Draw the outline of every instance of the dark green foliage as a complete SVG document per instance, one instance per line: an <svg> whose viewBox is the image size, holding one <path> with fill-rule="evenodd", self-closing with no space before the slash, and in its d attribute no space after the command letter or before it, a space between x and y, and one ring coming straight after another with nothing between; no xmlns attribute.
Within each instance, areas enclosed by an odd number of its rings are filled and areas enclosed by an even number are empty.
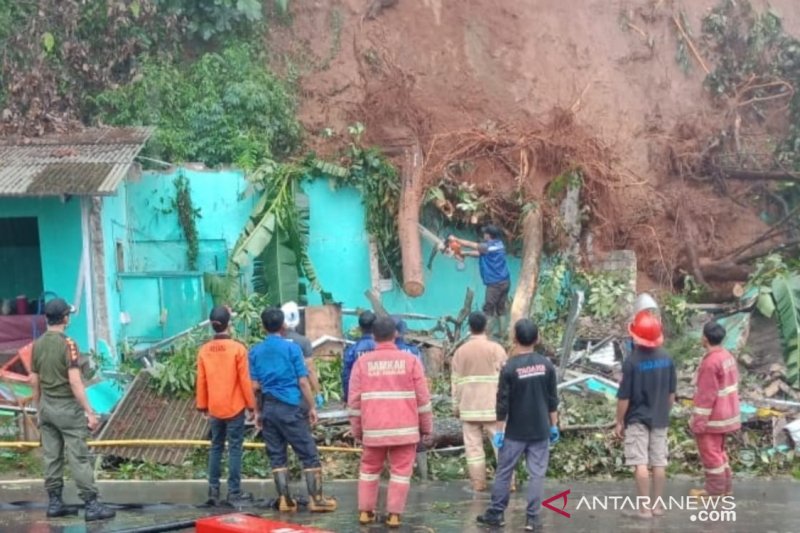
<svg viewBox="0 0 800 533"><path fill-rule="evenodd" d="M92 119L92 97L101 92L115 89L141 77L143 63L171 64L175 59L191 58L199 47L209 52L222 44L246 38L256 41L263 30L264 4L262 0L43 0L35 1L0 0L0 100L4 112L0 133L35 135L61 130ZM278 10L285 12L288 0L278 0ZM237 98L253 97L253 91L243 91Z"/></svg>
<svg viewBox="0 0 800 533"><path fill-rule="evenodd" d="M187 243L187 266L189 270L197 270L197 261L199 253L199 246L198 233L196 225L196 219L200 217L200 208L195 208L193 204L189 184L187 178L181 173L175 180L176 195L173 204L178 216L179 224L182 230Z"/></svg>
<svg viewBox="0 0 800 533"><path fill-rule="evenodd" d="M800 40L786 33L778 13L770 9L758 13L747 0L724 0L703 20L703 37L712 54L717 66L706 79L706 84L714 95L734 98L740 102L749 102L759 114L759 106L773 102L790 104L790 134L778 143L775 153L777 164L800 169L800 94L797 90L800 85ZM794 87L794 94L790 93L790 87Z"/></svg>
<svg viewBox="0 0 800 533"><path fill-rule="evenodd" d="M96 119L112 125L154 125L159 127L146 150L148 156L170 162L202 162L208 166L231 164L251 170L268 159L288 156L299 144L302 130L294 115L296 103L287 86L263 67L263 58L244 45L234 45L218 53L207 53L191 66L182 69L165 62L148 62L143 66L141 78L135 82L115 90L105 91L93 99Z"/></svg>
<svg viewBox="0 0 800 533"><path fill-rule="evenodd" d="M159 11L170 16L175 16L181 23L189 37L207 40L230 33L235 33L240 36L250 32L253 28L254 23L259 22L263 19L263 11L262 0L207 0L203 1L193 0L153 0Z"/></svg>

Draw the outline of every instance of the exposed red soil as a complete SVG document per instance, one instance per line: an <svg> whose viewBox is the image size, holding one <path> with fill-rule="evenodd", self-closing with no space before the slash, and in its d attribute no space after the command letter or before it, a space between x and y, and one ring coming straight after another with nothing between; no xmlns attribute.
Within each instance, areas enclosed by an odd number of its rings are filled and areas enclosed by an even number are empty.
<svg viewBox="0 0 800 533"><path fill-rule="evenodd" d="M292 26L273 30L268 44L277 64L290 65L301 74L301 119L314 135L308 142L321 153L333 154L344 141L347 125L359 121L366 125L368 141L390 146L409 138L418 139L429 157L433 140L458 132L493 131L498 127L517 132L544 132L555 108L575 113L575 131L587 132L608 150L608 158L600 162L613 170L602 190L588 188L588 194L602 194L602 198L583 198L593 209L592 233L599 248L631 247L637 252L642 271L641 284L670 283L683 254L684 235L675 215L690 218L697 229L696 248L703 257L716 257L757 237L766 226L759 216L763 206L746 202L750 184L715 184L677 178L671 165L682 134L690 141L720 126L724 110L714 105L703 87L704 73L696 61L687 76L674 59L677 43L672 16L684 10L691 35L699 35L702 17L717 0L694 0L681 5L663 0L616 2L605 0L541 0L534 2L400 0L369 21L363 17L371 3L365 0L318 0L292 3ZM464 180L506 194L516 189L519 176L492 157L477 158ZM769 5L782 14L786 30L800 34L800 15L795 0L772 0ZM552 176L535 165L524 180L545 180L531 188L538 193ZM578 147L573 165L583 166L583 152ZM331 139L320 134L328 128L336 133Z"/></svg>

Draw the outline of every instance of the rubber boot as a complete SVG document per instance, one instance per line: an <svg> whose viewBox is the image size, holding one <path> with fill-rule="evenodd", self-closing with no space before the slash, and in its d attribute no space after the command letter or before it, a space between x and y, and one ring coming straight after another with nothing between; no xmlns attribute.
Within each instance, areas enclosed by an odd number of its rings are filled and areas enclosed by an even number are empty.
<svg viewBox="0 0 800 533"><path fill-rule="evenodd" d="M89 522L114 518L116 515L115 511L102 504L95 497L85 502L85 521Z"/></svg>
<svg viewBox="0 0 800 533"><path fill-rule="evenodd" d="M248 492L240 491L236 493L229 493L227 499L227 503L234 507L238 507L250 504L253 499L253 494Z"/></svg>
<svg viewBox="0 0 800 533"><path fill-rule="evenodd" d="M387 527L392 528L399 528L401 525L401 518L399 514L394 513L390 513L387 518L386 523Z"/></svg>
<svg viewBox="0 0 800 533"><path fill-rule="evenodd" d="M330 512L335 511L337 507L337 501L333 498L323 496L322 476L320 468L304 470L309 498L308 508L312 512Z"/></svg>
<svg viewBox="0 0 800 533"><path fill-rule="evenodd" d="M426 481L428 478L428 459L426 451L418 451L416 455L417 470L419 476L422 481Z"/></svg>
<svg viewBox="0 0 800 533"><path fill-rule="evenodd" d="M297 511L297 503L291 496L289 488L288 471L287 469L279 469L273 471L274 482L278 493L278 510L281 512L293 512Z"/></svg>
<svg viewBox="0 0 800 533"><path fill-rule="evenodd" d="M221 502L220 497L220 488L215 488L209 487L208 493L208 497L207 504L213 506L219 506Z"/></svg>
<svg viewBox="0 0 800 533"><path fill-rule="evenodd" d="M64 506L62 498L62 489L55 489L48 491L49 500L46 515L49 518L54 518L66 516L70 514L67 508Z"/></svg>
<svg viewBox="0 0 800 533"><path fill-rule="evenodd" d="M359 524L364 525L368 525L374 523L376 520L376 516L374 512L370 511L361 511L359 514Z"/></svg>

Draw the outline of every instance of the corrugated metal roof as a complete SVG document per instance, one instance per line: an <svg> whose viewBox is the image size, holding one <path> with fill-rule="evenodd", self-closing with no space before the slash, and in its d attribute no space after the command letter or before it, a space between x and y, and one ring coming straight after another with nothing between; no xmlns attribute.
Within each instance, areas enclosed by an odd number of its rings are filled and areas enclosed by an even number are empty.
<svg viewBox="0 0 800 533"><path fill-rule="evenodd" d="M151 128L138 127L134 128L95 128L76 133L29 138L12 137L0 138L0 196L58 196L66 194L77 195L109 195L114 193L152 132Z"/></svg>
<svg viewBox="0 0 800 533"><path fill-rule="evenodd" d="M100 436L100 440L121 440L138 439L169 440L204 440L208 438L209 426L204 416L195 409L195 401L193 397L183 398L168 398L160 395L149 385L150 375L146 372L140 372L134 380L125 396L104 428ZM129 459L146 460L158 463L181 465L192 451L190 447L114 447L102 449L102 453Z"/></svg>

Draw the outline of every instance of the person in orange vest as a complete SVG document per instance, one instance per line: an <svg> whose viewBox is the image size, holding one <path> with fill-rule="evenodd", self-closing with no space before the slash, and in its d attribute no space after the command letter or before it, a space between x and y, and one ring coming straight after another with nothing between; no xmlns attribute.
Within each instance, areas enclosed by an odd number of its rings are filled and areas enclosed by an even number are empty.
<svg viewBox="0 0 800 533"><path fill-rule="evenodd" d="M666 480L667 450L667 435L671 408L674 402L677 383L676 368L671 357L662 347L664 339L660 319L648 310L638 312L629 328L634 345L632 353L623 362L623 375L619 386L615 433L616 437L624 440L624 453L626 465L633 467L638 496L652 503L662 498ZM665 511L661 505L657 507L648 503L638 510L639 516L644 519L662 515ZM648 467L652 469L652 496L650 488L650 473Z"/></svg>
<svg viewBox="0 0 800 533"><path fill-rule="evenodd" d="M738 373L737 362L731 354L721 346L726 334L724 327L713 321L704 325L702 343L706 353L698 369L693 411L690 421L690 429L694 433L701 461L705 470L705 487L701 489L691 489L690 496L711 496L732 495L732 473L725 448L726 435L740 429L741 425L738 391Z"/></svg>
<svg viewBox="0 0 800 533"><path fill-rule="evenodd" d="M197 360L196 405L198 410L208 415L211 428L211 447L208 464L209 504L220 505L220 483L222 454L227 440L228 450L228 502L235 505L252 499L252 495L241 491L241 468L245 430L246 411L251 411L257 419L259 415L250 379L247 347L232 338L229 333L231 314L227 307L217 306L211 310L209 318L215 336L200 347Z"/></svg>
<svg viewBox="0 0 800 533"><path fill-rule="evenodd" d="M363 443L358 488L359 523L367 525L375 521L380 475L388 457L390 476L387 499L387 525L392 528L399 527L409 491L417 444L422 440L427 446L431 446L432 410L429 391L423 367L419 359L407 352L399 350L394 343L396 332L395 322L389 317L379 317L372 328L376 343L375 350L362 355L354 364L349 385L348 409L353 437Z"/></svg>

